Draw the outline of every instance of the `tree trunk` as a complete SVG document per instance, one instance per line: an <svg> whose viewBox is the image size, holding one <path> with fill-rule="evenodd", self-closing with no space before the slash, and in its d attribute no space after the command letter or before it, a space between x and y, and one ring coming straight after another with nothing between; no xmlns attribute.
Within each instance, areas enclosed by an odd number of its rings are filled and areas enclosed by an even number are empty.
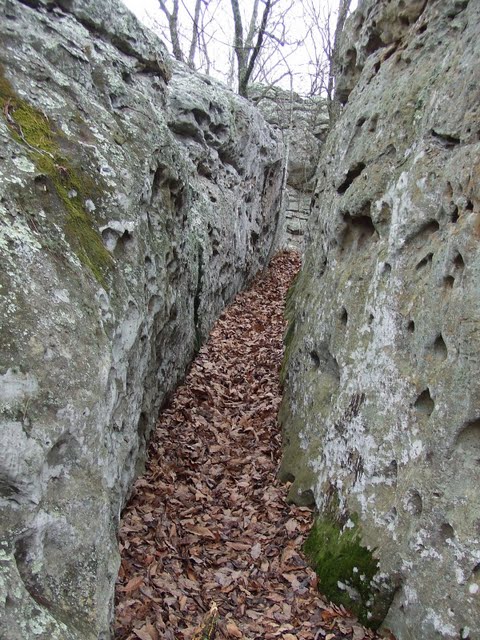
<svg viewBox="0 0 480 640"><path fill-rule="evenodd" d="M159 0L159 4L161 9L167 18L169 25L169 29L172 46L172 51L175 58L181 62L184 62L184 56L181 48L178 29L178 13L179 7L178 0L173 0L173 9L171 13L168 9L164 1L165 0Z"/></svg>
<svg viewBox="0 0 480 640"><path fill-rule="evenodd" d="M201 29L200 28L200 12L202 0L196 0L195 7L193 24L192 29L192 33L190 46L188 60L188 64L193 70L195 67L194 62L197 45L199 41Z"/></svg>
<svg viewBox="0 0 480 640"><path fill-rule="evenodd" d="M255 47L252 46L255 27L254 23L255 19L255 15L258 9L258 1L254 5L252 19L249 30L247 41L244 41L242 20L238 0L231 0L232 11L234 20L235 32L234 46L237 58L238 70L238 93L244 97L248 97L248 85L258 56L262 46L263 40L267 26L272 0L264 0L265 5Z"/></svg>

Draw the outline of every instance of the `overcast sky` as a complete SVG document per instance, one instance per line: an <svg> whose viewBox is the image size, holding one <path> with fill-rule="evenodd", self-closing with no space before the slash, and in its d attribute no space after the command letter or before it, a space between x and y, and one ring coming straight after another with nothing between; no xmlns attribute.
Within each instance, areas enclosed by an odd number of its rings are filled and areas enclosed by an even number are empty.
<svg viewBox="0 0 480 640"><path fill-rule="evenodd" d="M286 89L290 88L290 75L286 73L287 69L292 73L294 90L300 93L309 93L311 85L311 79L315 72L311 62L315 55L315 48L319 49L320 39L317 35L313 39L307 35L307 21L304 11L304 2L300 0L279 0L276 10L288 7L288 17L285 22L287 31L285 40L295 45L276 46L277 51L271 54L265 62L265 66L269 80ZM233 24L229 0L210 0L209 7L213 8L212 20L204 29L210 41L207 46L211 63L210 74L227 83L233 55ZM160 10L158 0L121 0L146 25L162 37L162 28L165 32L167 22L165 16ZM191 32L193 12L196 0L181 0L180 24L187 38ZM317 7L323 20L329 11L337 5L338 0L311 0L313 6ZM244 29L251 15L252 0L241 0L240 5L244 13ZM352 9L356 7L358 0L352 0ZM167 0L166 4L170 9L173 0ZM281 61L286 55L288 66ZM188 51L188 43L183 48Z"/></svg>

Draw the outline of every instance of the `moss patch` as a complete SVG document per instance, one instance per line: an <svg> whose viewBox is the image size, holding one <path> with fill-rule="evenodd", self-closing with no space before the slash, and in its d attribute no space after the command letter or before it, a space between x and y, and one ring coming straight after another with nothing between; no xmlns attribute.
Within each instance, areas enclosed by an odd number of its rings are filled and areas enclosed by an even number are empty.
<svg viewBox="0 0 480 640"><path fill-rule="evenodd" d="M371 583L378 570L378 564L371 552L360 543L360 533L356 517L351 520L355 526L351 528L343 528L332 518L324 517L316 520L306 541L304 547L305 554L311 563L319 578L319 590L328 598L337 604L341 604L355 613L363 624L375 627L382 622L371 617L375 593Z"/></svg>
<svg viewBox="0 0 480 640"><path fill-rule="evenodd" d="M3 69L0 64L0 109L13 138L28 149L28 154L39 172L49 178L67 213L63 226L66 237L81 262L87 267L102 286L106 286L106 277L113 264L113 258L104 245L91 216L82 204L88 199L94 197L99 188L91 177L75 168L72 163L61 151L59 143L61 135L52 125L45 115L17 95L4 75Z"/></svg>

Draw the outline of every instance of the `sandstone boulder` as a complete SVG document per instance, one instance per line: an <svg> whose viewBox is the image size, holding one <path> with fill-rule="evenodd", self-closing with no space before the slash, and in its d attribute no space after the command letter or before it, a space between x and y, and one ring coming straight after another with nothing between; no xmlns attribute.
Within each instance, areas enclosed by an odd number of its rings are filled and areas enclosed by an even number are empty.
<svg viewBox="0 0 480 640"><path fill-rule="evenodd" d="M398 639L479 638L480 620L480 465L480 242L480 94L479 3L472 0L364 0L348 23L342 50L342 76L337 80L344 111L326 143L319 166L314 210L310 224L311 244L290 301L291 322L287 338L286 394L281 414L286 443L281 475L292 482L290 498L318 506L319 518L310 543L312 558L333 553L336 578L324 575L323 586L330 580L331 596L354 607L365 620L391 628ZM355 557L367 567L363 572L347 559Z"/></svg>
<svg viewBox="0 0 480 640"><path fill-rule="evenodd" d="M119 565L115 527L133 479L142 467L147 440L159 410L226 302L265 265L275 239L282 175L282 145L254 107L212 81L173 67L160 41L144 30L123 6L114 0L4 1L0 5L0 429L0 637L10 640L82 640L108 638L114 583Z"/></svg>

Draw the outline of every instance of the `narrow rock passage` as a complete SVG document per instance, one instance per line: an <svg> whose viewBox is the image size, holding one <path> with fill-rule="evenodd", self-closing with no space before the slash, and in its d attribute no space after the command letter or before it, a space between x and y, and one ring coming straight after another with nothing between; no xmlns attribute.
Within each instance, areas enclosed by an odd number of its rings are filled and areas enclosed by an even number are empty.
<svg viewBox="0 0 480 640"><path fill-rule="evenodd" d="M216 638L272 639L373 638L373 633L363 629L340 608L330 606L317 594L315 574L306 566L300 550L312 522L311 511L286 504L286 487L276 480L280 451L280 437L276 417L281 395L278 378L283 349L282 338L285 325L283 315L285 294L301 262L295 253L282 253L273 260L269 269L257 278L250 290L238 295L216 324L207 344L202 347L185 380L160 419L150 447L146 474L136 482L130 503L125 510L120 535L122 561L117 587L116 638L120 640L203 639L194 633L214 601L218 606L219 618Z"/></svg>

